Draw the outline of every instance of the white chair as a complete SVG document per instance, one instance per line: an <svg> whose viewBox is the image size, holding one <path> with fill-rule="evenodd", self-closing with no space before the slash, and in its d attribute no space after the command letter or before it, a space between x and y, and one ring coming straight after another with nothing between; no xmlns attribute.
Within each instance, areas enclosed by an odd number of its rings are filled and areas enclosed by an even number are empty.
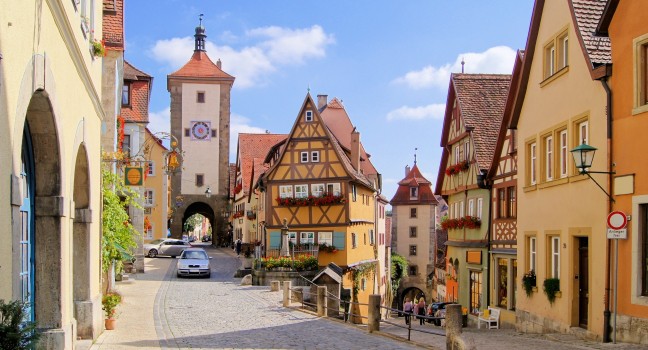
<svg viewBox="0 0 648 350"><path fill-rule="evenodd" d="M478 319L478 329L480 329L481 322L485 322L489 329L499 329L499 324L500 310L496 308L489 307L488 309L482 312L479 312Z"/></svg>

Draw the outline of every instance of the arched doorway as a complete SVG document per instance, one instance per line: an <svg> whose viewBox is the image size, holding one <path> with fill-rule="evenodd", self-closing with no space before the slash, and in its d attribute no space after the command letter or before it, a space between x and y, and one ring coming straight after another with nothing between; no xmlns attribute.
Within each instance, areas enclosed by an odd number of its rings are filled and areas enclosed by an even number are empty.
<svg viewBox="0 0 648 350"><path fill-rule="evenodd" d="M22 204L20 207L20 222L19 257L20 264L19 269L20 296L21 300L27 303L28 308L26 313L29 321L35 321L35 296L34 277L35 273L34 254L34 233L35 219L34 215L35 191L35 184L34 157L31 136L28 125L25 124L23 135L21 158L21 174L20 172L22 195Z"/></svg>
<svg viewBox="0 0 648 350"><path fill-rule="evenodd" d="M215 217L213 209L208 204L201 202L195 202L190 204L184 212L182 223L183 233L185 233L187 228L190 226L194 227L196 223L194 222L193 218L196 218L196 214L200 215L208 220L213 232L215 231Z"/></svg>
<svg viewBox="0 0 648 350"><path fill-rule="evenodd" d="M90 208L90 189L88 159L85 146L81 145L77 152L73 185L74 213L72 239L72 267L74 311L74 315L77 322L77 336L83 339L93 339L93 314L91 298L91 269L92 264L90 260L90 229L91 217Z"/></svg>
<svg viewBox="0 0 648 350"><path fill-rule="evenodd" d="M62 308L63 299L62 292L62 267L63 257L61 251L61 220L64 215L65 199L61 195L61 162L58 137L55 120L50 101L46 92L37 90L32 96L26 112L24 128L26 134L25 139L31 139L33 166L33 215L31 248L33 262L31 276L33 283L33 316L39 327L46 331L52 329L60 329L63 323Z"/></svg>
<svg viewBox="0 0 648 350"><path fill-rule="evenodd" d="M401 308L405 300L405 298L409 298L413 302L423 296L428 304L431 300L432 299L428 299L424 292L420 289L416 287L409 287L404 289L400 296L401 296L400 301Z"/></svg>

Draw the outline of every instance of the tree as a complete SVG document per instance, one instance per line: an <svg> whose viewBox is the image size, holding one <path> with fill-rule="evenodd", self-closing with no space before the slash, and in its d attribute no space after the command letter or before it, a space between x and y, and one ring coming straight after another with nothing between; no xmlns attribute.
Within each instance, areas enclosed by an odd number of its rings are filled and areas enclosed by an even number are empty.
<svg viewBox="0 0 648 350"><path fill-rule="evenodd" d="M102 222L103 226L102 239L102 267L104 271L108 270L114 261L120 261L133 258L132 249L137 246L136 237L141 234L132 225L129 220L129 216L126 207L128 206L141 207L133 200L138 197L136 192L132 191L129 187L125 186L122 178L104 168L102 174L102 193L103 201Z"/></svg>
<svg viewBox="0 0 648 350"><path fill-rule="evenodd" d="M391 279L392 289L393 295L396 295L402 279L408 276L408 263L406 259L402 256L392 252L391 259Z"/></svg>

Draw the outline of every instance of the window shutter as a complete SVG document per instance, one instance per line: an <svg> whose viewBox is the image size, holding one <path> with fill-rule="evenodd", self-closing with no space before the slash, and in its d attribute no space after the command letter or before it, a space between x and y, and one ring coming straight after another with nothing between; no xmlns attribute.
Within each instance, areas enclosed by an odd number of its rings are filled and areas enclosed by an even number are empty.
<svg viewBox="0 0 648 350"><path fill-rule="evenodd" d="M345 233L343 232L334 232L333 235L333 246L334 246L339 250L344 250L345 248Z"/></svg>
<svg viewBox="0 0 648 350"><path fill-rule="evenodd" d="M280 248L281 240L281 232L277 231L274 231L270 232L270 239L269 248L272 249L278 249Z"/></svg>

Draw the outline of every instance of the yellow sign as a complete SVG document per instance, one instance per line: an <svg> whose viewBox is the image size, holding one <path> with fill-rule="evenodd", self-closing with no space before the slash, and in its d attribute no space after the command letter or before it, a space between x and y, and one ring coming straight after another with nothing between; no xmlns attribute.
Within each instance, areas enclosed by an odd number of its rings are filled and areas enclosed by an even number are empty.
<svg viewBox="0 0 648 350"><path fill-rule="evenodd" d="M468 263L475 264L481 264L482 262L482 252L480 251L467 251L466 254L466 259Z"/></svg>
<svg viewBox="0 0 648 350"><path fill-rule="evenodd" d="M141 167L126 167L125 170L125 185L130 186L142 186L143 184L143 168Z"/></svg>

